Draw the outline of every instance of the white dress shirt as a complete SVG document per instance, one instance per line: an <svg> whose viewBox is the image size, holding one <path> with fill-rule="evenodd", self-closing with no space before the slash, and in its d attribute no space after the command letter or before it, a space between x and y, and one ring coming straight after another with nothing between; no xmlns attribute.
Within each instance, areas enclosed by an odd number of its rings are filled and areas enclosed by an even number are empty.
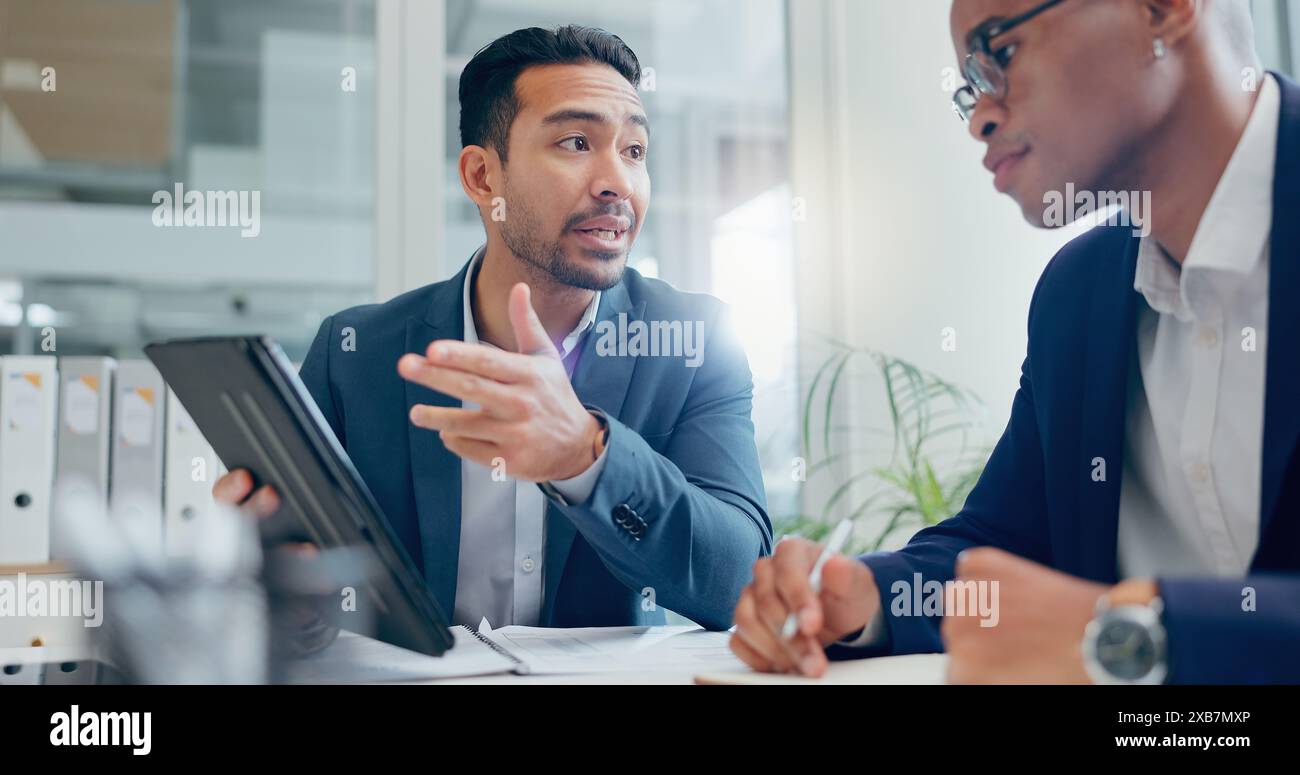
<svg viewBox="0 0 1300 775"><path fill-rule="evenodd" d="M1140 246L1134 286L1146 300L1138 309L1137 369L1131 370L1124 466L1119 515L1118 554L1120 577L1187 576L1238 576L1246 573L1258 542L1261 481L1269 277L1269 237L1281 91L1271 75L1263 81L1251 117L1199 223L1181 271L1149 237Z"/></svg>
<svg viewBox="0 0 1300 775"><path fill-rule="evenodd" d="M534 483L496 475L493 468L467 460L461 460L461 519L456 594L453 623L475 627L486 617L493 627L515 624L536 626L540 621L544 585L545 529L546 498ZM567 373L572 378L582 340L595 323L601 295L598 290L576 326L558 345ZM605 464L604 452L593 465L573 479L550 482L569 502L582 503L588 499ZM484 253L481 248L471 261L463 290L464 320L464 342L491 345L478 339L473 312L473 285ZM478 408L478 404L463 402L465 408Z"/></svg>
<svg viewBox="0 0 1300 775"><path fill-rule="evenodd" d="M1145 297L1137 315L1137 368L1130 372L1117 544L1120 578L1167 576L1238 576L1246 573L1258 542L1261 481L1272 194L1280 110L1280 89L1271 75L1264 79L1252 115L1199 223L1181 271L1152 238L1142 239L1133 287ZM878 645L886 636L881 610L861 633L841 644L857 647Z"/></svg>

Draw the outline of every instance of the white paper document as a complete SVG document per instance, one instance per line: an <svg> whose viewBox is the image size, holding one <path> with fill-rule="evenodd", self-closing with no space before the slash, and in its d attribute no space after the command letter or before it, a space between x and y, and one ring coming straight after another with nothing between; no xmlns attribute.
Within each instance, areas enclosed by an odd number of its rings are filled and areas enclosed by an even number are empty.
<svg viewBox="0 0 1300 775"><path fill-rule="evenodd" d="M730 632L711 632L696 626L647 626L572 628L544 628L513 626L492 630L480 625L479 632L521 662L529 674L562 674L616 672L674 672L691 673L748 669L729 649Z"/></svg>
<svg viewBox="0 0 1300 775"><path fill-rule="evenodd" d="M428 656L364 636L345 631L327 648L318 653L293 661L287 669L287 683L362 683L492 675L512 672L516 665L478 640L471 631L463 627L453 627L452 631L455 645L441 657Z"/></svg>
<svg viewBox="0 0 1300 775"><path fill-rule="evenodd" d="M667 627L543 628L512 626L494 630L484 621L477 633L461 626L451 628L456 645L441 657L430 657L349 632L341 633L338 640L320 653L292 662L287 679L294 683L355 683L481 676L510 673L546 675L634 672L695 674L702 672L747 670L728 648L728 632L710 632L694 626Z"/></svg>

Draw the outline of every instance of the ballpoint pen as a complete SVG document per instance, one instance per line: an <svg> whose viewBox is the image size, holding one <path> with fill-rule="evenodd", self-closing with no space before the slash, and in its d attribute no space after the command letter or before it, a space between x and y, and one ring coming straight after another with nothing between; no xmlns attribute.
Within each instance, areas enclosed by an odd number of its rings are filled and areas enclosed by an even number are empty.
<svg viewBox="0 0 1300 775"><path fill-rule="evenodd" d="M844 518L833 530L824 545L821 553L810 572L809 579L814 597L820 593L823 566L829 558L840 552L852 531L852 521ZM782 638L787 640L796 634L798 630L798 612L791 612L787 617L782 628Z"/></svg>

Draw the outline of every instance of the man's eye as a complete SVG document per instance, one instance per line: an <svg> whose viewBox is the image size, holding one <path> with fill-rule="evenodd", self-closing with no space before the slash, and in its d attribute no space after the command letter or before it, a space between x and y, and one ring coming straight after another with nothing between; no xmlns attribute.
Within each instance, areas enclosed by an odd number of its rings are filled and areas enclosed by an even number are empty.
<svg viewBox="0 0 1300 775"><path fill-rule="evenodd" d="M1016 52L1017 44L1009 44L994 50L993 56L998 65L1004 68L1008 66Z"/></svg>
<svg viewBox="0 0 1300 775"><path fill-rule="evenodd" d="M573 151L584 151L589 149L586 139L580 136L574 136L561 141L559 145Z"/></svg>
<svg viewBox="0 0 1300 775"><path fill-rule="evenodd" d="M634 160L644 160L646 156L647 150L643 145L634 145L629 147L628 152Z"/></svg>

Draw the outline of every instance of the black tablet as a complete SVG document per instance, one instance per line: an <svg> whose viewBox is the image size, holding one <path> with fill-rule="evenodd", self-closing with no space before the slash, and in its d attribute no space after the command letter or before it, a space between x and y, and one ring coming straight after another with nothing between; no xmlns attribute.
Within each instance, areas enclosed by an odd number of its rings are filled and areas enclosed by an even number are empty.
<svg viewBox="0 0 1300 775"><path fill-rule="evenodd" d="M281 348L267 336L194 338L146 345L145 352L228 469L247 468L257 485L272 484L282 500L280 512L260 526L265 543L306 539L324 549L348 547L371 553L380 570L360 594L371 602L376 639L429 655L440 655L453 645L446 617L371 494Z"/></svg>

